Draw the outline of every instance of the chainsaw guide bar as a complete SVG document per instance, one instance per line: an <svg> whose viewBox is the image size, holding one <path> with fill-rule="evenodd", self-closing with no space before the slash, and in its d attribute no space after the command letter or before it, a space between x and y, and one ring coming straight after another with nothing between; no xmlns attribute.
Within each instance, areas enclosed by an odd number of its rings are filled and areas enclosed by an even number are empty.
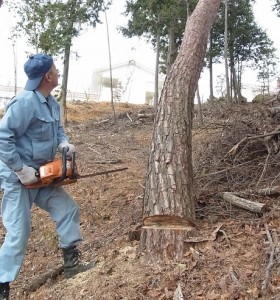
<svg viewBox="0 0 280 300"><path fill-rule="evenodd" d="M126 167L118 168L101 171L96 172L88 174L78 174L77 167L75 161L75 153L72 154L72 158L69 160L66 156L67 152L67 148L63 148L62 157L46 164L40 167L36 174L38 178L37 182L30 184L24 186L29 189L36 188L45 187L50 185L54 186L58 186L71 184L77 182L77 180L102 175L123 171L129 169Z"/></svg>

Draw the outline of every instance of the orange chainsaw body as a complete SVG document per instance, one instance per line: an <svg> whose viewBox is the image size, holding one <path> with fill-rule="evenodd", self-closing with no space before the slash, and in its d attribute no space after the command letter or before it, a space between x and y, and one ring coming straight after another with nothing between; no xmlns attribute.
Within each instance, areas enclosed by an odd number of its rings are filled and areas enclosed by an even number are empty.
<svg viewBox="0 0 280 300"><path fill-rule="evenodd" d="M73 177L75 177L75 173L73 171L73 165L72 161L66 159L66 165L65 163L66 169L64 172L63 167L64 164L62 159L57 159L52 162L46 164L40 167L38 173L38 182L33 183L25 186L28 188L35 188L44 187L53 184L58 186L60 185L64 185L76 182L78 180Z"/></svg>

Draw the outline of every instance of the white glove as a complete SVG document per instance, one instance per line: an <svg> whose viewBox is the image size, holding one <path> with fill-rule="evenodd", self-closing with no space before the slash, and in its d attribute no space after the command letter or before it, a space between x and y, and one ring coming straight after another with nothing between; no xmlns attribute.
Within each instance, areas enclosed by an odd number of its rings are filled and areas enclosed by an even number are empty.
<svg viewBox="0 0 280 300"><path fill-rule="evenodd" d="M25 165L23 165L23 167L21 171L16 171L15 173L18 177L23 185L25 185L37 182L38 180L38 179L35 175L37 171L32 167L29 167Z"/></svg>
<svg viewBox="0 0 280 300"><path fill-rule="evenodd" d="M63 152L63 148L67 147L68 148L67 153L66 155L67 159L71 159L72 157L72 155L76 150L74 145L69 143L66 141L63 142L58 145L58 151L62 153Z"/></svg>

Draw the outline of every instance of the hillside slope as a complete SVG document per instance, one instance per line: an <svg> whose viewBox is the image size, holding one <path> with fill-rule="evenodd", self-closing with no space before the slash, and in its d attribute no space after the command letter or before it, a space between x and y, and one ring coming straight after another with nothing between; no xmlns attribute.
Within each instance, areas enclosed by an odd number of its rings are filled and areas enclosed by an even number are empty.
<svg viewBox="0 0 280 300"><path fill-rule="evenodd" d="M69 123L67 130L72 142L77 146L77 158L80 174L126 166L128 170L122 172L86 179L66 187L80 205L82 217L81 225L84 241L80 246L84 260L95 260L97 265L94 269L67 280L61 275L50 278L40 287L33 286L46 271L55 270L63 263L54 229L54 225L46 214L37 208L33 208L32 230L24 265L18 279L12 285L11 299L49 299L74 300L78 299L109 300L148 300L173 299L174 292L179 286L185 299L280 299L280 273L278 237L280 233L280 211L279 196L257 195L256 190L279 185L279 174L278 143L277 136L272 140L252 137L274 130L279 124L279 116L267 117L265 105L244 104L232 107L222 104L213 107L205 105L203 109L204 117L204 124L199 126L195 119L193 147L197 228L186 237L187 250L182 262L165 264L158 262L146 262L138 252L138 248L142 217L142 203L145 179L145 174L153 125L153 118L138 119L139 111L152 112L152 108L120 104L116 106L117 122L113 124L110 104L86 103L75 103L68 106ZM221 192L241 192L249 189L253 192L243 197L255 202L266 204L266 211L255 213L233 205L217 196ZM235 155L229 155L229 150L247 136L251 138L240 144ZM3 237L3 227L0 232Z"/></svg>

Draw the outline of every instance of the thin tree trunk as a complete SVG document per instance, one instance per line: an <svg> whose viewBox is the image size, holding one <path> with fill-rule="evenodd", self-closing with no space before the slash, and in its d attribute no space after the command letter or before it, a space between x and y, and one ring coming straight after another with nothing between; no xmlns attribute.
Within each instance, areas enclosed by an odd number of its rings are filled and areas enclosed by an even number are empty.
<svg viewBox="0 0 280 300"><path fill-rule="evenodd" d="M187 18L189 18L190 14L189 0L186 0L187 12Z"/></svg>
<svg viewBox="0 0 280 300"><path fill-rule="evenodd" d="M242 91L242 68L243 70L242 65L242 61L238 60L238 67L237 84L237 91L238 103L246 102L246 98L244 96L243 98Z"/></svg>
<svg viewBox="0 0 280 300"><path fill-rule="evenodd" d="M167 215L189 220L195 220L193 197L192 136L192 126L194 98L206 50L209 33L216 16L221 0L200 0L187 23L181 47L176 59L170 71L167 76L160 100L155 121L147 171L143 207L143 218L158 215ZM176 260L182 258L184 252L183 231L168 229L154 229L146 227L142 229L140 245L140 250L145 252L148 257L163 260Z"/></svg>
<svg viewBox="0 0 280 300"><path fill-rule="evenodd" d="M36 54L38 54L38 35L36 25L35 17L36 5L37 5L35 1L32 4L34 13L33 16L33 20L32 18L33 24L34 40L35 43L34 43Z"/></svg>
<svg viewBox="0 0 280 300"><path fill-rule="evenodd" d="M226 100L227 102L231 102L230 89L229 79L228 68L228 0L225 0L225 22L224 27L225 25L224 34L224 54L225 68L226 86Z"/></svg>
<svg viewBox="0 0 280 300"><path fill-rule="evenodd" d="M239 102L238 101L238 92L237 81L236 72L235 70L234 63L232 63L231 71L232 73L232 83L234 94L233 98L235 103Z"/></svg>
<svg viewBox="0 0 280 300"><path fill-rule="evenodd" d="M213 103L214 101L213 83L213 63L212 56L210 53L209 60L209 66L210 82L210 102ZM211 54L212 46L212 34L210 30L210 35L209 44L210 42L209 49L210 47L210 52Z"/></svg>
<svg viewBox="0 0 280 300"><path fill-rule="evenodd" d="M112 66L111 61L111 54L110 41L109 30L107 17L106 10L104 4L103 4L105 16L106 25L107 35L108 54L109 58L110 77L111 97L111 104L113 113L114 121L115 123L116 119L116 116L114 103L113 86Z"/></svg>
<svg viewBox="0 0 280 300"><path fill-rule="evenodd" d="M63 66L63 75L61 89L61 98L60 102L61 112L61 121L62 125L67 125L66 105L67 92L68 80L69 67L70 55L71 42L68 42L65 48Z"/></svg>
<svg viewBox="0 0 280 300"><path fill-rule="evenodd" d="M172 65L173 65L176 51L175 38L175 21L173 18L170 23L169 34L168 55L167 53L167 74L168 74L170 70Z"/></svg>
<svg viewBox="0 0 280 300"><path fill-rule="evenodd" d="M154 100L153 105L156 109L158 105L158 97L159 99L158 90L159 72L159 62L160 44L160 33L159 30L157 34L156 51L156 59L155 74L155 78L154 95Z"/></svg>
<svg viewBox="0 0 280 300"><path fill-rule="evenodd" d="M63 75L61 89L61 98L60 102L61 112L61 121L62 125L67 125L66 103L67 95L68 79L69 69L70 57L72 41L72 37L70 35L65 42L64 56L63 65ZM72 19L75 14L76 5L77 1L74 1L69 8L68 17L69 15L68 26L68 30L69 32L73 32L74 23L73 19Z"/></svg>
<svg viewBox="0 0 280 300"><path fill-rule="evenodd" d="M199 89L199 85L197 88L196 95L197 93L198 107L198 115L199 123L202 127L203 123L202 108L200 96Z"/></svg>

